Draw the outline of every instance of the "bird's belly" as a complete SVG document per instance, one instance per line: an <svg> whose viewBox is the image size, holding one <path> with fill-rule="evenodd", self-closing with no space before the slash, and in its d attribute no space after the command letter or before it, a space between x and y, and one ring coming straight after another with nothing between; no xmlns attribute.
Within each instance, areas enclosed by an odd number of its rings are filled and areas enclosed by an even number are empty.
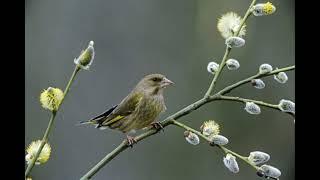
<svg viewBox="0 0 320 180"><path fill-rule="evenodd" d="M156 119L159 115L164 109L164 104L156 99L148 102L144 102L138 107L136 112L132 113L131 115L124 119L122 125L118 129L124 132L127 132L134 129L135 130L141 129L148 126L149 125L156 120Z"/></svg>

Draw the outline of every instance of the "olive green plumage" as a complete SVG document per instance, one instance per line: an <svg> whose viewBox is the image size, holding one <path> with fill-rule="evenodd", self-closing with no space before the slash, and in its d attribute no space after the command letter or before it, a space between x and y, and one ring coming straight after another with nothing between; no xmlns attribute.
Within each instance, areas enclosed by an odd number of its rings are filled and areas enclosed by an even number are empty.
<svg viewBox="0 0 320 180"><path fill-rule="evenodd" d="M88 121L82 122L82 124L96 124L97 128L103 129L106 127L122 131L124 134L132 130L138 130L148 126L156 120L160 113L166 110L163 95L163 90L169 85L173 83L169 80L163 75L159 74L151 74L144 77L136 86L130 93L129 95L122 100L119 104L115 106L103 113L95 117Z"/></svg>

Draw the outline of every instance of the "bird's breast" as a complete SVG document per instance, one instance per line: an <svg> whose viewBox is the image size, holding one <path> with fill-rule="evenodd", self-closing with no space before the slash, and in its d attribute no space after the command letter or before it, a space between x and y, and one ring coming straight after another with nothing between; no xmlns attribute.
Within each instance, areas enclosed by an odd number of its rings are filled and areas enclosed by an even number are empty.
<svg viewBox="0 0 320 180"><path fill-rule="evenodd" d="M164 101L162 96L157 96L150 98L146 98L144 101L143 99L140 105L139 103L139 107L134 119L136 119L136 120L141 127L138 128L142 128L147 126L153 122L159 115L159 114L165 110L165 106Z"/></svg>
<svg viewBox="0 0 320 180"><path fill-rule="evenodd" d="M123 122L119 128L119 130L123 131L124 132L128 132L131 130L136 130L141 129L148 126L153 122L154 122L161 112L162 112L166 109L165 107L164 100L162 96L150 96L152 97L145 96L139 103L139 104L134 112L129 116L125 118L122 122Z"/></svg>

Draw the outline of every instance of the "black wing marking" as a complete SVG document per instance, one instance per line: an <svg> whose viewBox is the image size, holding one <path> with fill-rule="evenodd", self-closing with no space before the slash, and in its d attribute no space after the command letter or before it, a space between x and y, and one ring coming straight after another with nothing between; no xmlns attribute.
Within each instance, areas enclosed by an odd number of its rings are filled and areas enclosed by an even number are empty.
<svg viewBox="0 0 320 180"><path fill-rule="evenodd" d="M92 121L98 119L102 117L107 117L111 112L112 114L112 111L119 105L116 105L114 106L103 113L89 120Z"/></svg>

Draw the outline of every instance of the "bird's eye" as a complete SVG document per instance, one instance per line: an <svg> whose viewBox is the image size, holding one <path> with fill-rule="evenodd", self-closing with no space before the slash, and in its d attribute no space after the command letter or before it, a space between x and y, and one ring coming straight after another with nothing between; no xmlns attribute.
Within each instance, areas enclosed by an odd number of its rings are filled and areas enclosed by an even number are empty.
<svg viewBox="0 0 320 180"><path fill-rule="evenodd" d="M157 77L155 77L151 79L153 80L151 81L157 82L161 81L161 79Z"/></svg>

